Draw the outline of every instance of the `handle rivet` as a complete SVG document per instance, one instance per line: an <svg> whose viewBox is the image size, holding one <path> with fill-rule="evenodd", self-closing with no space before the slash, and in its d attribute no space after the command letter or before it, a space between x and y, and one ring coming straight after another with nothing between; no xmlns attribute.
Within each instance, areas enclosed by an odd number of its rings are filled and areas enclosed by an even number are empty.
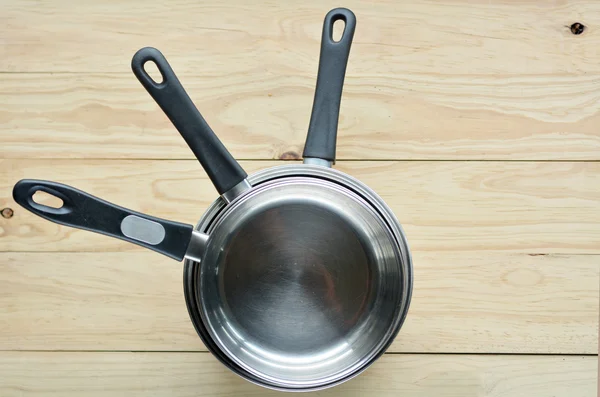
<svg viewBox="0 0 600 397"><path fill-rule="evenodd" d="M8 219L12 218L14 214L14 211L10 208L7 207L7 208L2 209L1 212L2 217Z"/></svg>

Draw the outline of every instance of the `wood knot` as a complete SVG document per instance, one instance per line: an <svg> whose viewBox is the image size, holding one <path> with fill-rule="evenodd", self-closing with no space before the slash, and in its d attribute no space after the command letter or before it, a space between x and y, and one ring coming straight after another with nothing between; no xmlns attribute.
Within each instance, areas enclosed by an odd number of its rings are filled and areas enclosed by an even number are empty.
<svg viewBox="0 0 600 397"><path fill-rule="evenodd" d="M579 35L583 33L586 27L582 24L578 22L574 22L570 27L571 33L575 35Z"/></svg>
<svg viewBox="0 0 600 397"><path fill-rule="evenodd" d="M9 219L13 217L14 213L14 211L10 208L5 208L0 211L0 212L3 218Z"/></svg>
<svg viewBox="0 0 600 397"><path fill-rule="evenodd" d="M279 159L282 160L298 160L300 159L300 155L294 151L287 151L280 155Z"/></svg>

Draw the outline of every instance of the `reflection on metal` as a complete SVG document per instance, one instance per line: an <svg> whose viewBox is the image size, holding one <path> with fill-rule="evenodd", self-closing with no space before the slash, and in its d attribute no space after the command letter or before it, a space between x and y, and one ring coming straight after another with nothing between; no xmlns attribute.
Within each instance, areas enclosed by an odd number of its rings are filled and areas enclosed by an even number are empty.
<svg viewBox="0 0 600 397"><path fill-rule="evenodd" d="M190 306L190 298L198 302L197 311L189 312L209 349L236 372L252 382L278 389L314 389L341 382L360 373L387 348L400 328L409 306L412 282L412 266L403 232L392 212L378 196L357 180L333 169L320 166L290 165L264 170L248 178L254 188L229 205L218 199L206 212L197 228L211 235L211 244L206 253L204 267L186 260L186 279L200 266L192 283L194 296L185 296Z"/></svg>
<svg viewBox="0 0 600 397"><path fill-rule="evenodd" d="M203 233L193 230L191 238L186 252L185 257L196 262L201 262L203 256L207 246L208 242L209 236Z"/></svg>
<svg viewBox="0 0 600 397"><path fill-rule="evenodd" d="M221 195L226 202L229 203L233 201L236 198L252 187L246 178L239 183L229 190Z"/></svg>
<svg viewBox="0 0 600 397"><path fill-rule="evenodd" d="M308 157L303 159L303 164L310 165L320 166L328 168L332 168L332 161L327 160L318 158L312 158Z"/></svg>

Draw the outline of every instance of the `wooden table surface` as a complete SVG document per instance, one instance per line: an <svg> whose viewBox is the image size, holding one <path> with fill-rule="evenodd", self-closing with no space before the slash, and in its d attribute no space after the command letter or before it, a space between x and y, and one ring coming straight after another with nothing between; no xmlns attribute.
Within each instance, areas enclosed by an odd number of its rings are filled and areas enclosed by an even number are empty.
<svg viewBox="0 0 600 397"><path fill-rule="evenodd" d="M49 223L26 212L11 199L12 185L21 178L48 179L73 185L112 202L162 217L193 224L218 194L172 125L130 71L130 58L140 47L155 46L165 54L195 103L229 149L248 172L300 158L312 104L323 16L333 7L345 6L356 12L358 23L348 67L341 112L336 167L366 182L388 202L404 227L414 256L415 288L407 321L387 354L365 373L343 385L317 393L323 396L594 396L597 374L600 240L600 2L595 0L565 1L458 0L402 1L258 1L140 0L53 2L6 0L0 15L0 137L1 141L0 218L0 396L205 396L269 395L276 394L237 378L206 351L188 318L182 291L182 264L117 240ZM574 35L569 26L577 21L586 26L582 34Z"/></svg>

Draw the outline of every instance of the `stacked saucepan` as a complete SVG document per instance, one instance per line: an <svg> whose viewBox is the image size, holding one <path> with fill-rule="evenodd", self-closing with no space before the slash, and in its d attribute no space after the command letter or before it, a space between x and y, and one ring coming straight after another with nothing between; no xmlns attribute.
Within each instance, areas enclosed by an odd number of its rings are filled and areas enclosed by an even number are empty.
<svg viewBox="0 0 600 397"><path fill-rule="evenodd" d="M349 9L339 8L328 12L324 21L317 84L302 164L280 165L248 176L219 140L195 107L163 55L155 48L142 48L133 57L131 70L173 123L202 165L220 195L204 214L196 226L161 219L120 207L64 184L38 180L21 180L14 186L13 197L25 209L55 223L100 233L139 245L181 261L185 259L184 286L187 307L196 330L210 352L231 370L249 381L268 388L289 391L305 391L326 388L348 380L363 371L387 349L400 329L409 308L412 286L412 264L408 245L401 226L384 201L360 181L334 169L338 118L345 72L356 23L355 15ZM55 208L36 203L32 197L38 190L62 199L63 207ZM162 75L162 82L154 81L143 67L153 61ZM334 21L343 20L345 30L336 42L332 36Z"/></svg>

